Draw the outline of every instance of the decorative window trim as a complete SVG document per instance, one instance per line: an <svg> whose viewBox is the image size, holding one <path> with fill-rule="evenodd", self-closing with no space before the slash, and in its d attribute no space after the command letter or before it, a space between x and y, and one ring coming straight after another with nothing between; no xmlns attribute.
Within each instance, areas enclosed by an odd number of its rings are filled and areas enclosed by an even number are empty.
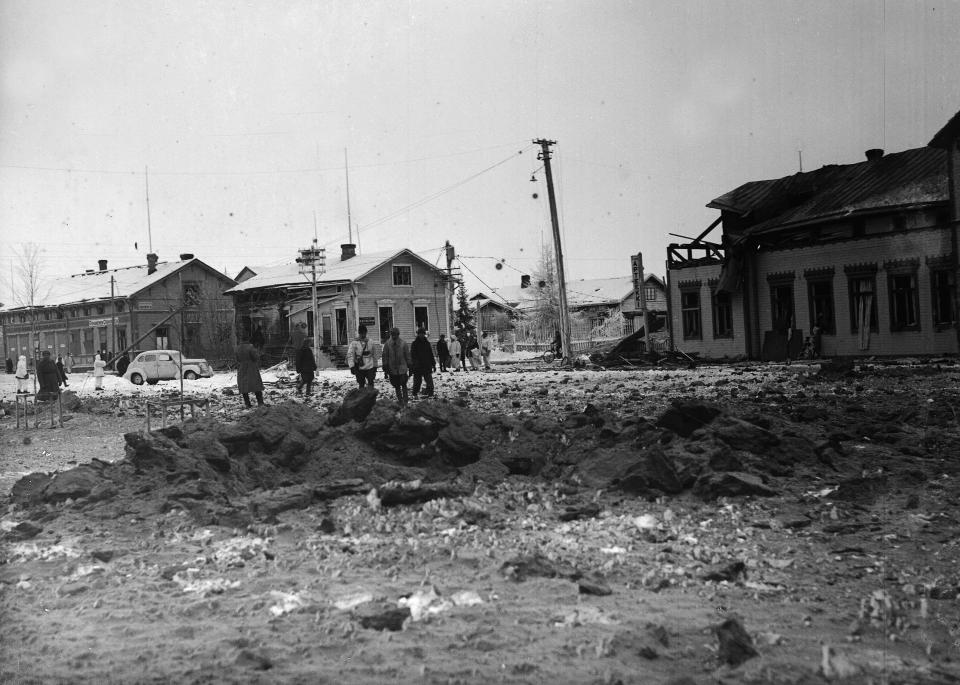
<svg viewBox="0 0 960 685"><path fill-rule="evenodd" d="M828 267L814 268L804 270L804 278L808 280L825 280L832 279L835 274L835 269L832 265Z"/></svg>
<svg viewBox="0 0 960 685"><path fill-rule="evenodd" d="M414 306L430 306L430 300L425 298L417 298L411 301Z"/></svg>
<svg viewBox="0 0 960 685"><path fill-rule="evenodd" d="M688 290L699 289L702 285L702 280L696 279L697 280L681 281L678 282L678 289L683 290Z"/></svg>
<svg viewBox="0 0 960 685"><path fill-rule="evenodd" d="M903 259L885 261L883 265L885 271L893 275L900 275L915 274L919 268L919 258L905 258Z"/></svg>
<svg viewBox="0 0 960 685"><path fill-rule="evenodd" d="M378 307L393 307L396 302L392 299L380 299L375 301Z"/></svg>
<svg viewBox="0 0 960 685"><path fill-rule="evenodd" d="M878 267L876 263L860 263L854 264L844 265L844 273L849 276L868 276L875 275L878 271Z"/></svg>
<svg viewBox="0 0 960 685"><path fill-rule="evenodd" d="M777 272L766 274L766 281L770 284L782 284L791 283L797 279L794 271L788 271L786 272Z"/></svg>
<svg viewBox="0 0 960 685"><path fill-rule="evenodd" d="M939 255L937 256L926 256L925 261L926 265L931 269L947 269L952 268L951 257L948 255Z"/></svg>
<svg viewBox="0 0 960 685"><path fill-rule="evenodd" d="M712 290L716 289L716 288L719 283L719 278L717 277L713 277L709 279L708 279L707 283L708 287Z"/></svg>

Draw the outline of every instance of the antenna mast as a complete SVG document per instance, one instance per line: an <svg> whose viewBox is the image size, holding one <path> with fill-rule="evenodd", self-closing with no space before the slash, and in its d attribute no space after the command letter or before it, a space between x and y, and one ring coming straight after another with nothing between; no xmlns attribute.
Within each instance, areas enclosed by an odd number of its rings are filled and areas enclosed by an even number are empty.
<svg viewBox="0 0 960 685"><path fill-rule="evenodd" d="M352 232L352 225L351 214L350 199L349 178L349 174L347 152L347 148L344 149L346 184L346 194L348 227L349 243L353 243Z"/></svg>
<svg viewBox="0 0 960 685"><path fill-rule="evenodd" d="M146 199L146 204L148 228L148 239L149 253L153 253L152 246L152 233L150 212L149 191L148 168L149 167L145 166L145 177Z"/></svg>

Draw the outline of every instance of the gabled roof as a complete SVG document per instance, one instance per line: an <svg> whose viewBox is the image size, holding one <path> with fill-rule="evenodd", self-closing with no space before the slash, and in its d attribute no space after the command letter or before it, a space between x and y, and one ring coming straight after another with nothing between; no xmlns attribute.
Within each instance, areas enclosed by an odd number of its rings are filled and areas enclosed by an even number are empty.
<svg viewBox="0 0 960 685"><path fill-rule="evenodd" d="M418 260L430 269L443 271L407 248L399 250L384 251L360 255L344 260L337 258L332 262L328 260L324 272L318 275L317 283L325 285L358 281L377 268L402 256ZM300 266L292 259L289 263L262 269L253 276L229 289L225 293L232 294L256 289L269 288L307 286L312 282L310 277L300 273Z"/></svg>
<svg viewBox="0 0 960 685"><path fill-rule="evenodd" d="M856 214L898 209L945 202L948 198L948 184L946 154L941 150L929 146L886 155L878 159L853 164L825 166L816 171L800 173L778 179L749 182L711 201L706 206L742 216L748 224L745 234L751 235L792 226L816 223Z"/></svg>
<svg viewBox="0 0 960 685"><path fill-rule="evenodd" d="M155 273L147 274L148 266L144 264L128 267L78 274L56 278L49 283L49 290L42 288L35 306L62 306L111 299L111 277L113 281L112 290L114 298L133 296L172 275L191 264L196 264L215 274L228 283L233 283L233 280L196 258L186 260L167 262L157 262ZM10 304L1 311L8 311L26 308Z"/></svg>
<svg viewBox="0 0 960 685"><path fill-rule="evenodd" d="M633 278L628 276L614 278L573 280L567 282L567 293L568 307L579 308L604 305L615 306L633 294ZM522 309L530 306L538 299L538 288L534 287L506 286L492 290L489 296L482 293L472 299L484 298L502 302L510 306ZM645 282L652 278L662 285L662 280L652 274L648 274Z"/></svg>

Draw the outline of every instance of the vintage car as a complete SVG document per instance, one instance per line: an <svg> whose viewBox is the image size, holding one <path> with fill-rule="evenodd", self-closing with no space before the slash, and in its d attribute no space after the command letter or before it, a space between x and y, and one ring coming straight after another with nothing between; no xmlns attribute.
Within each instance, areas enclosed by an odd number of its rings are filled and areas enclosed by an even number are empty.
<svg viewBox="0 0 960 685"><path fill-rule="evenodd" d="M183 379L191 380L201 377L211 377L213 373L209 364L205 359L189 359L181 358L180 352L175 350L153 350L140 353L129 365L122 377L139 386L145 382L153 384L161 380L179 379L182 375Z"/></svg>

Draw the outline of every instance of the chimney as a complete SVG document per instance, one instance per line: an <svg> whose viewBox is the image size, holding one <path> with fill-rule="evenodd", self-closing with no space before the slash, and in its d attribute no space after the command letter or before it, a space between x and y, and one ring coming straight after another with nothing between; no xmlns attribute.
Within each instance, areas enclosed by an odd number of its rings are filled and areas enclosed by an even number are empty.
<svg viewBox="0 0 960 685"><path fill-rule="evenodd" d="M356 256L356 244L346 243L348 244L341 244L341 261L345 261Z"/></svg>
<svg viewBox="0 0 960 685"><path fill-rule="evenodd" d="M520 285L521 289L528 288L530 287L531 278L530 275L524 274L521 277L521 281Z"/></svg>
<svg viewBox="0 0 960 685"><path fill-rule="evenodd" d="M865 154L867 161L874 161L878 160L882 158L884 154L884 150L882 149L875 148L873 149L866 150Z"/></svg>
<svg viewBox="0 0 960 685"><path fill-rule="evenodd" d="M180 260L185 261L186 261L190 260L194 258L194 254L192 253L181 253L179 256Z"/></svg>
<svg viewBox="0 0 960 685"><path fill-rule="evenodd" d="M147 255L147 259L148 275L153 274L157 269L158 255L154 253L150 253Z"/></svg>
<svg viewBox="0 0 960 685"><path fill-rule="evenodd" d="M99 271L106 271L107 267L108 261L104 259L100 259L102 260L98 260Z"/></svg>

